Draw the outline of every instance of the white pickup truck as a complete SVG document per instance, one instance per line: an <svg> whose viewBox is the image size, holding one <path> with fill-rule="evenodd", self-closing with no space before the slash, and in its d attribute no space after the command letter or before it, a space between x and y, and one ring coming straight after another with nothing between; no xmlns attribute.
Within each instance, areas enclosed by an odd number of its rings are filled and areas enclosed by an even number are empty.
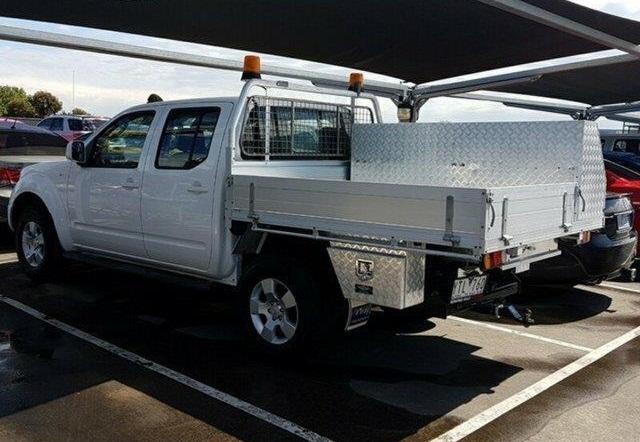
<svg viewBox="0 0 640 442"><path fill-rule="evenodd" d="M371 94L257 79L247 80L239 97L151 103L128 109L85 141L69 143L66 161L26 167L9 203L9 221L16 234L18 256L26 274L38 279L52 275L63 258L117 261L231 285L242 299L247 330L256 342L272 352L298 351L338 331L350 330L367 322L373 305L397 310L421 308L444 318L448 312L504 298L519 291L516 274L527 270L530 263L558 255L557 239L571 237L578 243L590 240L588 232L603 227L605 180L597 128L593 122L437 124L400 123L382 124L377 98Z"/></svg>

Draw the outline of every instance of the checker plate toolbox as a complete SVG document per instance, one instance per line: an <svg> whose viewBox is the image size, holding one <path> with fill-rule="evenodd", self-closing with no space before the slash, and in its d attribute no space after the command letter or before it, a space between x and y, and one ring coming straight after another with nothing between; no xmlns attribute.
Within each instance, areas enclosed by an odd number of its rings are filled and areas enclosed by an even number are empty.
<svg viewBox="0 0 640 442"><path fill-rule="evenodd" d="M421 303L424 299L425 275L425 255L420 253L366 246L337 242L332 242L328 252L336 273L337 279L346 298L391 308L404 309Z"/></svg>

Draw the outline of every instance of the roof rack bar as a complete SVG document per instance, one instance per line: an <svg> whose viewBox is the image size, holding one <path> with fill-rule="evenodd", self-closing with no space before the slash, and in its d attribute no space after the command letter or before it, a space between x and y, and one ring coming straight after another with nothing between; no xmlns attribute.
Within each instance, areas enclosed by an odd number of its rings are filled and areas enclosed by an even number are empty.
<svg viewBox="0 0 640 442"><path fill-rule="evenodd" d="M497 102L509 107L519 108L523 109L564 114L572 116L585 112L587 107L578 105L566 104L553 101L546 102L521 98L515 98L504 96L488 94L470 93L453 95L454 98L458 98L481 101Z"/></svg>
<svg viewBox="0 0 640 442"><path fill-rule="evenodd" d="M582 24L520 0L475 0L480 2L556 29L594 42L613 49L618 49L640 58L640 46L635 44Z"/></svg>
<svg viewBox="0 0 640 442"><path fill-rule="evenodd" d="M243 62L219 58L178 52L88 38L23 28L0 25L0 39L19 42L112 55L191 66L211 68L242 72ZM262 74L310 81L315 84L335 88L348 88L348 78L337 75L287 68L270 65L262 65ZM408 84L371 80L367 80L366 85L366 92L395 96L405 94L411 88Z"/></svg>
<svg viewBox="0 0 640 442"><path fill-rule="evenodd" d="M589 114L596 116L604 116L622 113L635 112L640 110L640 102L631 102L633 103L615 104L607 105L595 106L589 109Z"/></svg>
<svg viewBox="0 0 640 442"><path fill-rule="evenodd" d="M613 121L636 123L640 122L640 118L626 115L623 115L628 112L632 112L640 110L640 102L592 107L568 104L553 101L545 102L520 98L515 98L492 94L465 93L452 96L453 98L457 98L484 101L497 102L509 107L568 115L575 119L597 120L598 118L603 117Z"/></svg>

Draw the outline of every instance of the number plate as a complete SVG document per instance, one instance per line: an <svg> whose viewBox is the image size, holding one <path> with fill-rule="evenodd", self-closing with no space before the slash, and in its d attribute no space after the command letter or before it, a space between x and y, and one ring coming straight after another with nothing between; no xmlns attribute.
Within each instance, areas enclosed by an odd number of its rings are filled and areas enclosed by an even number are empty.
<svg viewBox="0 0 640 442"><path fill-rule="evenodd" d="M474 277L454 280L451 303L462 302L484 293L484 291L488 277L485 275Z"/></svg>

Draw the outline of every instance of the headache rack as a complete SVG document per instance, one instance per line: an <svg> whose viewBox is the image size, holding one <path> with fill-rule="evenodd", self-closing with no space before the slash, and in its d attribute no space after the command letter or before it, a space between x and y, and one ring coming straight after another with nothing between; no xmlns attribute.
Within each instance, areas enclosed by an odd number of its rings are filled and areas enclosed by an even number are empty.
<svg viewBox="0 0 640 442"><path fill-rule="evenodd" d="M364 106L318 102L296 99L253 96L248 98L244 123L240 140L241 154L243 158L257 160L274 158L285 159L348 159L350 155L351 139L354 124L372 124L374 120L372 109Z"/></svg>

